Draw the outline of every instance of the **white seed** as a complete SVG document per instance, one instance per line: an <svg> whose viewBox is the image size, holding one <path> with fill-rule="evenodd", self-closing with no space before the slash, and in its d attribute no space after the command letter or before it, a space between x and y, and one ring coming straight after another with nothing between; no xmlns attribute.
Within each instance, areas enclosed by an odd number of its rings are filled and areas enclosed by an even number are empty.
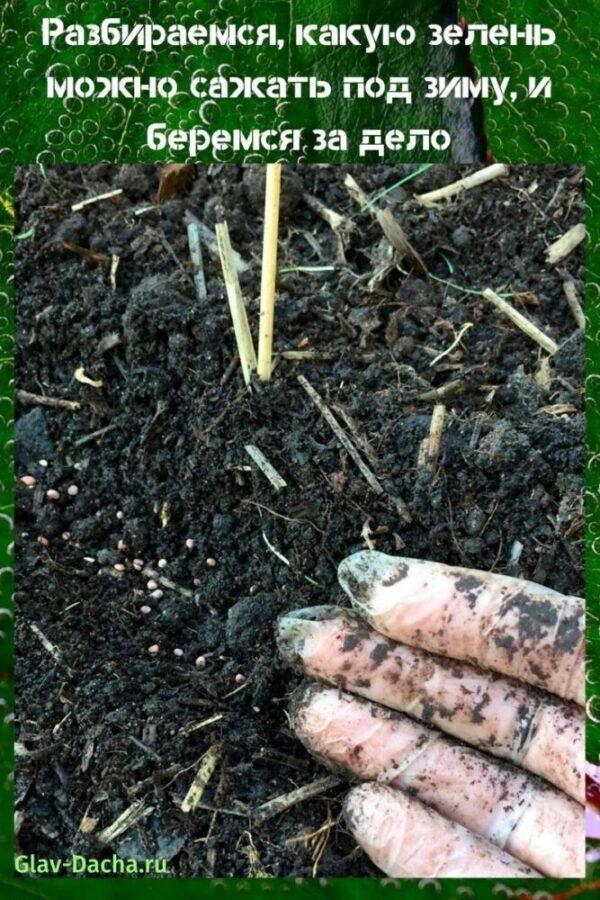
<svg viewBox="0 0 600 900"><path fill-rule="evenodd" d="M180 648L175 648L173 652L176 657L181 657L184 655L184 651Z"/></svg>
<svg viewBox="0 0 600 900"><path fill-rule="evenodd" d="M118 510L116 514L116 518L119 520L123 520L125 516L124 512L122 510Z"/></svg>
<svg viewBox="0 0 600 900"><path fill-rule="evenodd" d="M122 563L115 563L113 567L116 571L120 572L124 572L126 568L124 564Z"/></svg>
<svg viewBox="0 0 600 900"><path fill-rule="evenodd" d="M96 561L93 557L85 556L84 559L84 561L91 564L91 563L95 563Z"/></svg>
<svg viewBox="0 0 600 900"><path fill-rule="evenodd" d="M48 546L50 542L48 538L42 535L39 535L37 539L38 543L42 545L43 546Z"/></svg>
<svg viewBox="0 0 600 900"><path fill-rule="evenodd" d="M59 500L60 498L60 492L54 489L50 489L46 491L46 495L47 499L54 502Z"/></svg>
<svg viewBox="0 0 600 900"><path fill-rule="evenodd" d="M20 478L22 483L26 486L30 488L34 487L37 483L37 479L33 476L29 475L25 475Z"/></svg>
<svg viewBox="0 0 600 900"><path fill-rule="evenodd" d="M157 590L152 591L150 595L153 599L159 600L164 596L164 592L160 589L155 589Z"/></svg>
<svg viewBox="0 0 600 900"><path fill-rule="evenodd" d="M199 668L204 668L206 665L206 660L205 656L201 655L196 658L195 662L195 666Z"/></svg>
<svg viewBox="0 0 600 900"><path fill-rule="evenodd" d="M68 495L74 497L75 495L76 497L79 492L79 488L77 485L73 484L68 487L67 492Z"/></svg>
<svg viewBox="0 0 600 900"><path fill-rule="evenodd" d="M142 570L143 566L144 565L143 560L135 558L134 560L133 558L133 566L135 570L140 571Z"/></svg>
<svg viewBox="0 0 600 900"><path fill-rule="evenodd" d="M149 615L151 611L151 607L147 606L148 605L144 605L140 607L140 612L144 615Z"/></svg>
<svg viewBox="0 0 600 900"><path fill-rule="evenodd" d="M124 540L120 539L117 543L117 549L121 551L123 551L127 549L127 544Z"/></svg>
<svg viewBox="0 0 600 900"><path fill-rule="evenodd" d="M207 558L205 561L206 566L210 568L213 568L217 566L217 560L213 558Z"/></svg>
<svg viewBox="0 0 600 900"><path fill-rule="evenodd" d="M187 538L185 542L185 546L187 550L191 550L195 547L195 543L194 539L190 538Z"/></svg>
<svg viewBox="0 0 600 900"><path fill-rule="evenodd" d="M148 653L152 655L154 655L158 654L159 650L159 645L155 644L154 644L149 647L148 648Z"/></svg>
<svg viewBox="0 0 600 900"><path fill-rule="evenodd" d="M235 677L235 682L239 684L241 684L245 682L246 678L242 673L238 673Z"/></svg>
<svg viewBox="0 0 600 900"><path fill-rule="evenodd" d="M66 531L64 532L63 532L61 536L64 541L68 541L69 540L71 536L70 532Z"/></svg>
<svg viewBox="0 0 600 900"><path fill-rule="evenodd" d="M45 459L40 459L38 462L39 466L43 468L47 468L49 464L47 460Z"/></svg>
<svg viewBox="0 0 600 900"><path fill-rule="evenodd" d="M167 560L163 558L159 559L157 564L158 568L163 569L168 565Z"/></svg>
<svg viewBox="0 0 600 900"><path fill-rule="evenodd" d="M153 579L150 579L147 583L147 589L151 591L157 588L158 586L157 582Z"/></svg>

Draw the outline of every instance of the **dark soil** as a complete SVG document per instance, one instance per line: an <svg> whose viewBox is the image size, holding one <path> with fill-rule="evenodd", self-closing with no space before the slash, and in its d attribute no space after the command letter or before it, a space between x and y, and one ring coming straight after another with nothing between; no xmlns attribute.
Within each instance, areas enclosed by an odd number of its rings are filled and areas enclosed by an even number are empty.
<svg viewBox="0 0 600 900"><path fill-rule="evenodd" d="M334 822L316 871L321 876L377 874L338 820L342 788L309 800L255 827L247 815L257 806L325 774L290 733L285 709L298 678L278 660L272 635L276 616L291 608L345 600L335 581L338 561L368 543L383 551L520 575L565 592L582 592L583 344L563 296L563 275L545 262L545 247L584 216L584 171L572 166L523 167L434 211L416 204L411 195L453 181L468 170L434 166L387 195L381 204L390 206L434 277L470 288L514 293L510 301L562 345L544 381L538 376L542 351L480 297L390 264L387 244L371 212L358 212L342 183L349 170L368 194L395 184L411 167L299 167L288 175L281 231L276 350L309 349L332 357L301 362L280 358L271 382L246 391L238 368L220 265L204 248L208 300L199 305L192 282L184 218L187 209L209 226L225 217L234 247L250 267L241 280L256 332L263 202L256 172L233 166L199 167L187 194L136 216L134 211L153 203L160 173L154 167L97 165L91 167L21 168L16 176L17 226L18 388L81 403L78 412L26 404L17 409L18 623L18 763L16 787L20 850L46 856L93 855L164 856L176 876L312 875L315 842L290 840ZM363 457L386 489L375 495L296 379L304 374L362 448ZM428 433L433 404L451 381L441 453L434 471L416 464L419 446ZM179 808L204 752L220 743L221 756L198 810L186 815ZM354 221L342 264L335 232L302 199L304 190ZM105 848L95 836L138 799L145 808L139 823ZM141 559L179 586L152 598L132 559ZM243 449L255 443L288 483L277 493ZM580 246L564 264L582 295L583 251ZM124 195L71 212L73 202L119 187ZM454 350L435 362L466 322L474 323ZM64 248L64 241L107 258L96 261ZM58 662L31 629L33 623L58 650ZM110 283L110 255L120 256L115 290ZM73 379L80 366L101 388ZM33 489L18 480L27 473L38 479ZM48 488L61 492L57 503L45 498ZM293 271L296 266L327 267L322 271ZM391 497L405 500L409 518Z"/></svg>

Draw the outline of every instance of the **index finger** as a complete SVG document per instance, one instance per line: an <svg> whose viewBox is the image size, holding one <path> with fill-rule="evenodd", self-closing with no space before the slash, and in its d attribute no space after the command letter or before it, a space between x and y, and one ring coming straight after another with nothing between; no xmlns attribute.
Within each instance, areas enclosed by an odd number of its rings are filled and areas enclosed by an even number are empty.
<svg viewBox="0 0 600 900"><path fill-rule="evenodd" d="M374 551L362 551L343 560L338 569L339 581L357 610L381 633L397 641L452 658L466 661L537 686L583 705L585 701L584 663L585 643L583 600L561 594L533 583L496 574L415 559L394 557Z"/></svg>

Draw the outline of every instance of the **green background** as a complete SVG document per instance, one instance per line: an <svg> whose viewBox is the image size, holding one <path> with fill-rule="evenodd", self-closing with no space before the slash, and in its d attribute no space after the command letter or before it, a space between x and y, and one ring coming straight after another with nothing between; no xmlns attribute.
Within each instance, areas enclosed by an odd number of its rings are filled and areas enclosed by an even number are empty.
<svg viewBox="0 0 600 900"><path fill-rule="evenodd" d="M350 49L287 50L277 53L269 49L161 50L155 54L143 54L132 48L77 48L57 54L40 44L40 16L64 15L67 22L94 22L112 16L131 22L145 15L165 24L216 21L276 22L286 35L292 22L410 22L424 35L429 21L446 21L453 4L439 0L379 0L277 0L259 4L250 0L212 0L208 2L180 2L143 0L69 3L23 1L0 5L0 41L2 65L0 82L0 255L0 585L2 592L0 627L0 693L7 706L0 709L0 884L9 896L74 897L82 892L91 897L168 897L175 888L181 897L196 897L207 892L284 893L299 897L369 897L396 891L412 897L495 897L516 891L519 895L562 896L591 893L599 885L600 866L589 867L587 881L538 881L497 885L491 881L362 881L358 880L296 881L152 881L13 879L12 857L11 617L8 613L11 592L12 432L12 323L10 273L13 214L11 198L12 166L33 161L45 166L63 162L150 161L158 157L143 148L147 123L160 120L172 127L189 127L201 120L209 127L330 126L346 128L352 136L362 127L404 127L407 109L372 101L347 104L335 98L319 103L229 102L202 106L183 95L170 102L45 101L43 74L50 65L60 64L56 74L132 73L162 75L179 73L183 83L198 68L212 74L221 65L238 74L309 74L314 68L331 81L341 74L406 74L416 79L426 73L463 71L464 58L436 55L423 43L407 49L391 48L378 57ZM589 638L587 756L598 764L600 751L600 687L598 597L600 582L600 319L598 232L598 151L600 136L591 111L600 93L598 55L599 0L461 0L458 11L470 22L501 23L538 22L556 29L557 46L534 49L523 47L473 48L473 61L482 75L507 75L522 83L529 75L550 75L555 83L551 100L530 102L520 94L517 103L485 108L485 126L491 152L501 161L544 163L562 161L586 163L588 178L588 227L587 284L588 346L587 585ZM445 117L439 104L414 103L408 127L441 128ZM440 160L440 155L389 155L385 162Z"/></svg>

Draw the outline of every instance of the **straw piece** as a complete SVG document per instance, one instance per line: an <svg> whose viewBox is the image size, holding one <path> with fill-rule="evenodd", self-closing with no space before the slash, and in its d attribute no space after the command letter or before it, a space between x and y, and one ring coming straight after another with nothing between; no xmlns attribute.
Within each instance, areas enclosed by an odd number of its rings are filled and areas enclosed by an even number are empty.
<svg viewBox="0 0 600 900"><path fill-rule="evenodd" d="M586 237L586 229L584 223L579 223L571 228L563 235L548 247L546 253L546 259L549 264L553 265L561 261L573 251Z"/></svg>
<svg viewBox="0 0 600 900"><path fill-rule="evenodd" d="M573 281L569 280L564 282L563 287L568 306L578 327L578 328L585 329L586 322L585 319L585 315L578 297L576 289Z"/></svg>
<svg viewBox="0 0 600 900"><path fill-rule="evenodd" d="M414 199L425 206L434 206L437 202L448 199L462 192L481 185L491 180L508 175L509 171L509 166L502 164L494 164L439 189L419 195L414 195Z"/></svg>
<svg viewBox="0 0 600 900"><path fill-rule="evenodd" d="M258 354L258 375L261 380L270 380L272 367L272 352L275 305L275 287L277 271L277 253L281 172L281 163L267 164L266 173L265 206L261 284L260 318Z"/></svg>
<svg viewBox="0 0 600 900"><path fill-rule="evenodd" d="M273 486L278 491L287 486L286 482L276 470L258 447L249 443L244 448L254 462Z"/></svg>
<svg viewBox="0 0 600 900"><path fill-rule="evenodd" d="M545 350L552 355L556 353L558 349L558 344L543 332L526 317L490 289L487 289L482 292L482 296L490 302L501 312L506 316L521 330Z"/></svg>
<svg viewBox="0 0 600 900"><path fill-rule="evenodd" d="M22 404L46 406L52 408L64 409L71 411L77 411L81 409L81 404L76 401L42 395L19 389L15 393L16 399Z"/></svg>
<svg viewBox="0 0 600 900"><path fill-rule="evenodd" d="M439 455L446 414L446 408L444 404L440 403L434 406L431 418L429 435L420 443L417 466L422 466L426 465L433 469L435 468Z"/></svg>
<svg viewBox="0 0 600 900"><path fill-rule="evenodd" d="M201 758L199 767L187 793L180 806L181 811L185 813L193 812L201 801L205 789L215 769L218 760L221 754L221 747L217 744L213 744Z"/></svg>
<svg viewBox="0 0 600 900"><path fill-rule="evenodd" d="M232 251L227 224L223 222L216 225L216 236L226 288L238 351L244 379L246 385L250 385L251 375L257 365L255 352L244 303Z"/></svg>
<svg viewBox="0 0 600 900"><path fill-rule="evenodd" d="M187 209L184 215L184 221L187 226L192 223L196 226L199 237L206 247L213 258L219 258L219 252L215 235L212 230L201 221ZM232 249L233 258L238 275L242 275L250 269L249 264L242 259L238 252ZM149 210L155 207L148 207Z"/></svg>
<svg viewBox="0 0 600 900"><path fill-rule="evenodd" d="M79 211L90 205L103 200L112 199L123 194L123 189L117 189L96 196L85 199L71 206L71 210L75 212Z"/></svg>
<svg viewBox="0 0 600 900"><path fill-rule="evenodd" d="M102 844L108 845L139 821L146 811L143 801L138 800L125 810L114 822L98 833L97 840Z"/></svg>
<svg viewBox="0 0 600 900"><path fill-rule="evenodd" d="M204 271L200 233L198 222L194 221L188 221L187 228L188 244L192 263L194 283L198 300L202 302L206 301L207 297L207 292Z"/></svg>
<svg viewBox="0 0 600 900"><path fill-rule="evenodd" d="M259 806L252 816L254 824L258 825L277 814L286 810L298 803L336 787L340 784L340 779L335 776L327 776L300 787L286 794L277 797Z"/></svg>

